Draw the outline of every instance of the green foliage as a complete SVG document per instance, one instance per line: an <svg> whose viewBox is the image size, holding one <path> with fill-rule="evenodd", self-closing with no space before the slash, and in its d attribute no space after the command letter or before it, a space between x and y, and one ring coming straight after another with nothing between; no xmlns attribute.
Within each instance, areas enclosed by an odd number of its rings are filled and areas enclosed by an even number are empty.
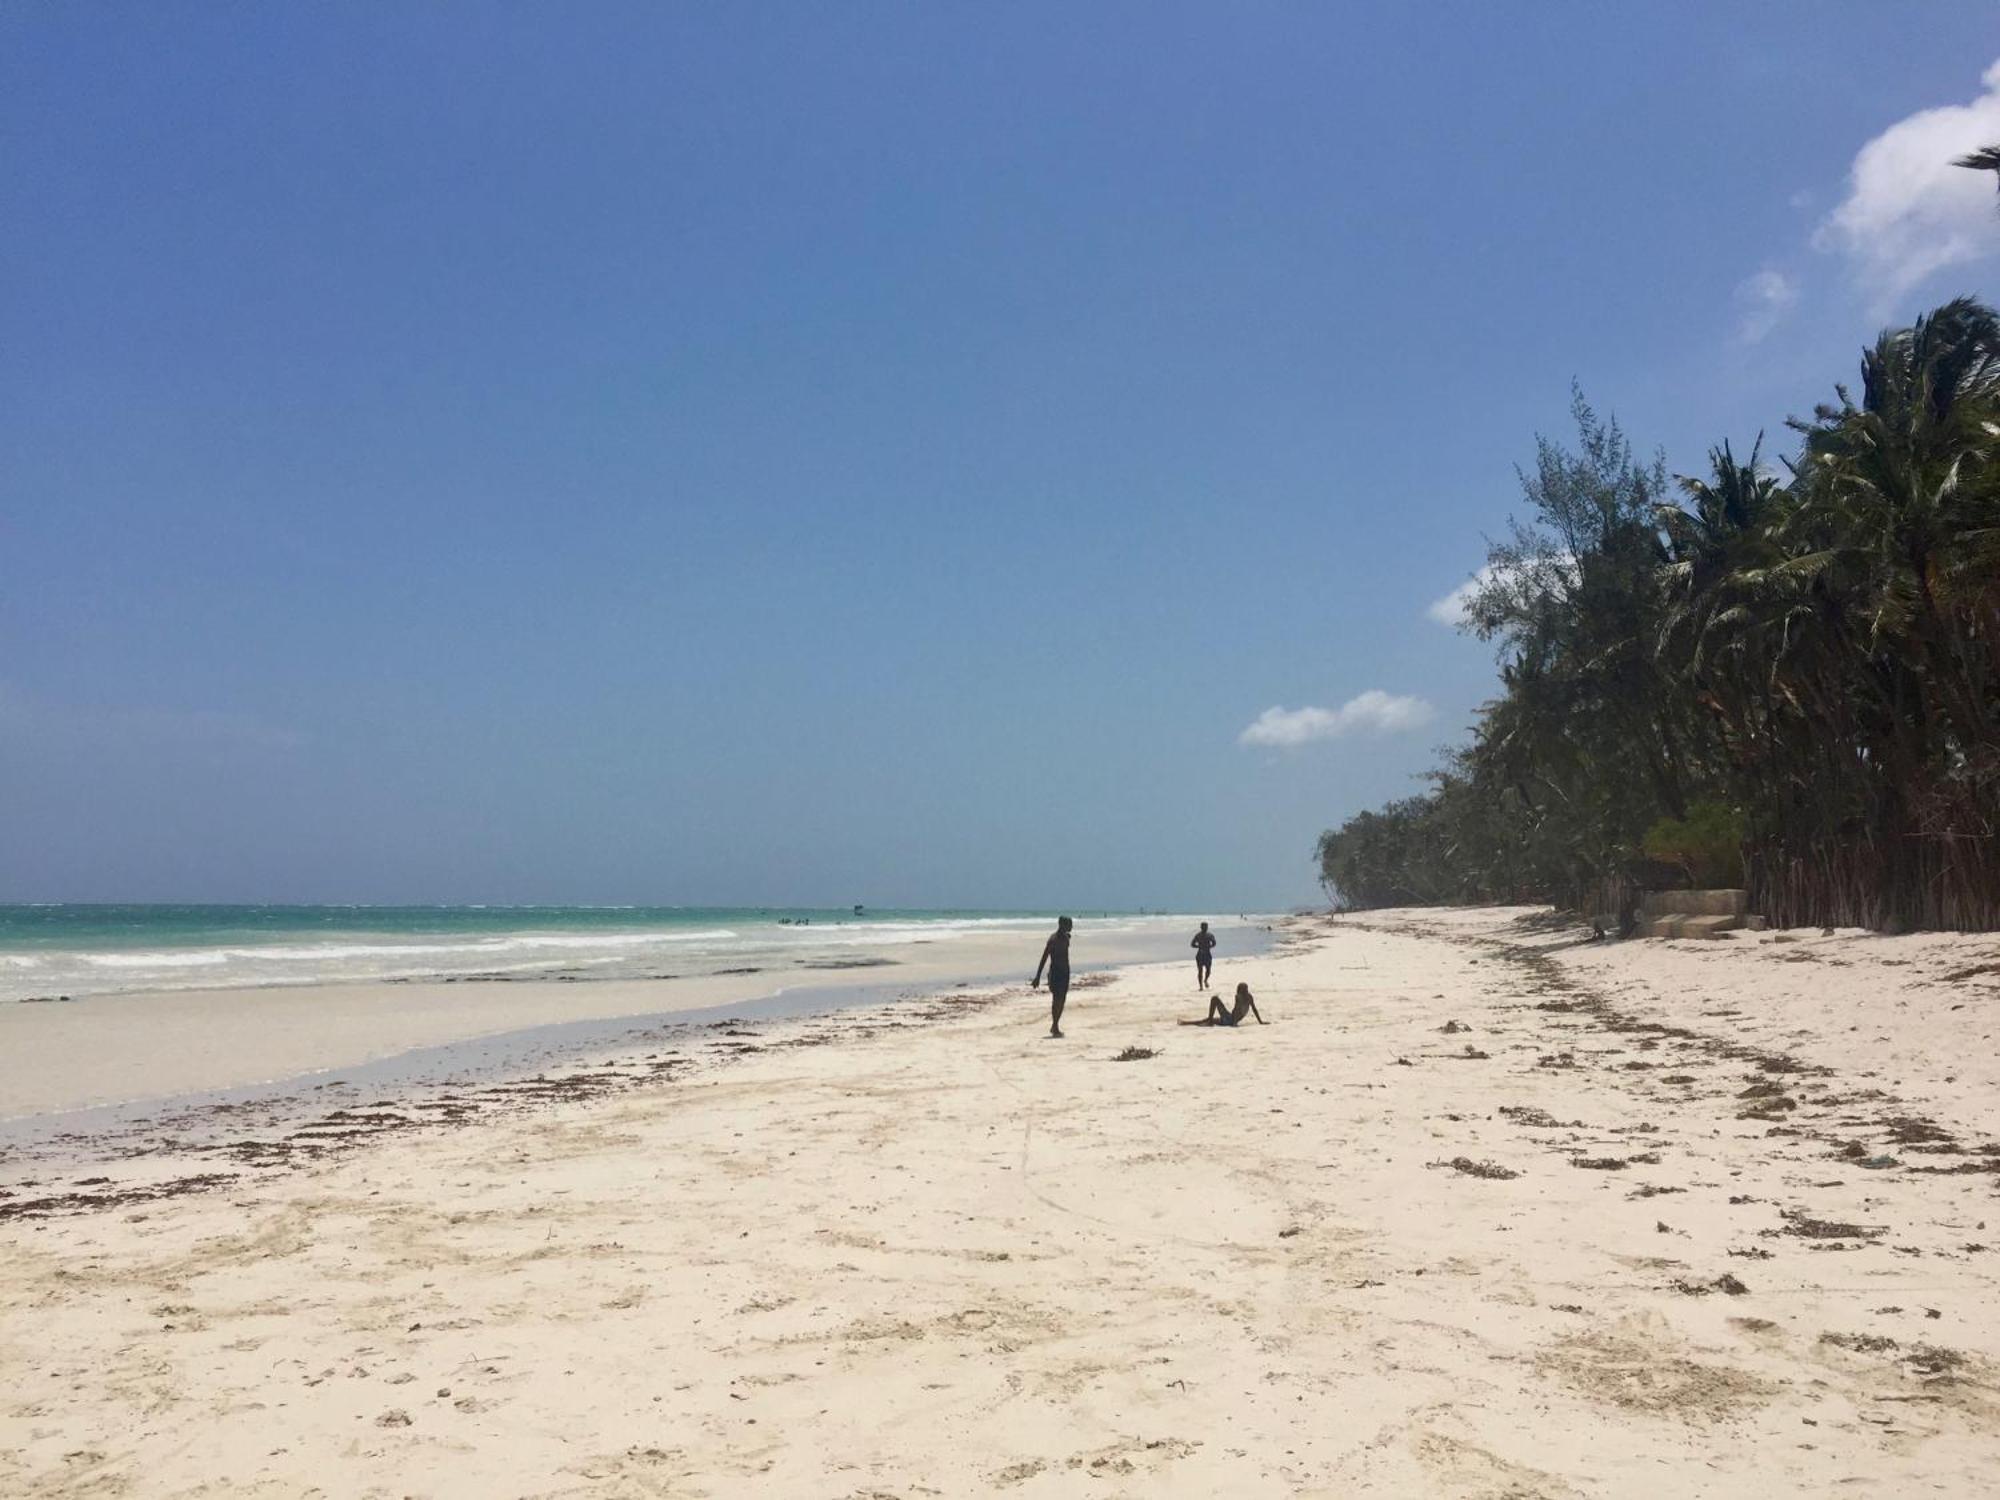
<svg viewBox="0 0 2000 1500"><path fill-rule="evenodd" d="M1739 812L1717 801L1704 801L1691 808L1686 818L1662 818L1649 829L1644 840L1644 851L1651 859L1680 867L1686 874L1690 886L1697 889L1732 888L1742 882L1745 821Z"/></svg>
<svg viewBox="0 0 2000 1500"><path fill-rule="evenodd" d="M2000 317L1973 299L1960 299L1881 337L1863 356L1860 399L1836 386L1837 401L1792 424L1801 443L1783 478L1719 445L1704 476L1670 482L1662 460L1638 461L1620 428L1576 396L1574 446L1538 440L1536 464L1520 476L1527 513L1490 552L1468 627L1500 650L1500 692L1425 794L1352 819L1319 840L1321 880L1350 906L1531 898L1606 909L1632 886L1680 878L1742 880L1774 922L2000 928Z"/></svg>

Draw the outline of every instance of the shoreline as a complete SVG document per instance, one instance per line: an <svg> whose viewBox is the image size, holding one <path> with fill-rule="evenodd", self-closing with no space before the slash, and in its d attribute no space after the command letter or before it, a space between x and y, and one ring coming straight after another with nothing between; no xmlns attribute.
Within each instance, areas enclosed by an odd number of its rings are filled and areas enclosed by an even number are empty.
<svg viewBox="0 0 2000 1500"><path fill-rule="evenodd" d="M1590 945L1490 909L1287 921L1270 954L1218 963L1216 989L1249 981L1271 1027L1180 1029L1199 1007L1182 964L1133 966L1072 997L1064 1043L1041 1038L1046 1007L1019 987L696 1032L623 1059L631 1069L699 1052L625 1088L547 1088L447 1130L406 1130L185 1195L0 1223L0 1488L23 1495L356 1493L459 1496L1067 1494L1739 1496L1978 1491L2000 1459L2000 1248L2000 1116L1970 1042L2000 1014L1990 941L1941 939Z"/></svg>
<svg viewBox="0 0 2000 1500"><path fill-rule="evenodd" d="M430 1123L462 1124L513 1103L585 1098L654 1080L662 1055L684 1059L709 1031L729 1036L776 1033L775 1045L819 1045L827 1035L853 1025L852 1012L879 1008L894 1027L940 1017L943 1007L980 1006L1026 988L995 973L944 980L967 955L962 945L930 963L926 980L880 973L901 964L850 965L851 978L758 992L745 975L724 986L698 980L711 1000L701 1005L553 1020L377 1055L356 1063L330 1063L285 1077L0 1118L0 1220L21 1213L24 1197L5 1191L61 1171L91 1170L93 1192L66 1194L65 1211L89 1211L187 1184L206 1187L215 1161L255 1168L287 1167ZM1174 966L1127 950L1081 970L1075 989L1086 992L1137 966ZM1240 927L1227 931L1239 959L1260 956L1284 942L1283 920L1268 928ZM740 1046L710 1041L704 1062L715 1063ZM255 1000L255 992L227 991L227 996ZM286 989L311 999L313 986Z"/></svg>
<svg viewBox="0 0 2000 1500"><path fill-rule="evenodd" d="M371 1068L425 1052L442 1068L454 1067L453 1046L485 1068L504 1067L510 1037L529 1053L570 1025L588 1042L593 1027L658 1026L682 1015L737 1006L777 1014L797 1005L831 1010L869 1002L880 994L923 992L1033 968L1016 933L925 938L898 948L898 959L856 958L834 967L770 968L674 978L580 980L404 980L128 993L87 997L66 1005L0 1005L0 1140L61 1117L296 1086L335 1071ZM1163 932L1113 933L1092 957L1092 969L1159 960L1177 938ZM1240 948L1258 952L1270 939L1257 919L1221 929Z"/></svg>
<svg viewBox="0 0 2000 1500"><path fill-rule="evenodd" d="M822 1046L882 1031L923 1025L990 1005L1022 988L958 984L945 993L843 991L839 1001L817 1009L787 1009L778 995L761 1014L755 1001L643 1016L554 1023L382 1058L355 1068L328 1069L272 1083L0 1123L0 1222L78 1216L231 1187L277 1174L310 1169L414 1135L481 1125L528 1111L581 1105L650 1086L687 1083L768 1048ZM64 1190L29 1196L56 1174L92 1173ZM537 1050L529 1042L543 1033L565 1033L570 1044ZM579 1030L589 1031L595 1044L576 1044Z"/></svg>
<svg viewBox="0 0 2000 1500"><path fill-rule="evenodd" d="M910 948L983 937L1025 943L1055 917L997 911L888 909L875 912L728 907L620 908L117 906L0 906L0 1005L69 1003L110 998L393 984L538 983L669 980L771 972L833 970L891 962ZM1083 914L1093 934L1123 938L1165 932L1197 916L1138 912Z"/></svg>

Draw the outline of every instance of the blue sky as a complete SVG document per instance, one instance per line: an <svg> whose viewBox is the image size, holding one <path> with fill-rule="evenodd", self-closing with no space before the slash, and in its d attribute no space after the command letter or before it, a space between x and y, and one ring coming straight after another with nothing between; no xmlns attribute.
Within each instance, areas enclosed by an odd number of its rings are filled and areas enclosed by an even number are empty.
<svg viewBox="0 0 2000 1500"><path fill-rule="evenodd" d="M1958 292L2000 295L1992 181L1929 164L2000 129L2000 15L1987 5L1625 6L8 6L0 22L0 899L635 901L1245 908L1310 900L1317 831L1413 784L1492 686L1492 654L1432 617L1517 504L1511 467L1564 425L1571 378L1680 470L1824 398L1878 327Z"/></svg>

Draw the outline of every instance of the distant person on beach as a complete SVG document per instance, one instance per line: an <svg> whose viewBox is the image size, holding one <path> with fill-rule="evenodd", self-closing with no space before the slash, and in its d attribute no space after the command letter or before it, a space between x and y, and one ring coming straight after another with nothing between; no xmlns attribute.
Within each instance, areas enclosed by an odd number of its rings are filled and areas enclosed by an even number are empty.
<svg viewBox="0 0 2000 1500"><path fill-rule="evenodd" d="M1195 951L1197 971L1197 989L1206 988L1209 982L1212 965L1212 954L1216 944L1216 939L1209 929L1209 924L1204 920L1190 945Z"/></svg>
<svg viewBox="0 0 2000 1500"><path fill-rule="evenodd" d="M1065 1004L1070 981L1069 964L1069 947L1073 924L1071 917L1061 916L1056 930L1046 941L1031 988L1039 988L1046 967L1051 998L1051 1025L1049 1037L1061 1038L1060 1020Z"/></svg>
<svg viewBox="0 0 2000 1500"><path fill-rule="evenodd" d="M1219 996L1211 996L1208 1015L1202 1020L1182 1020L1178 1024L1186 1026L1237 1026L1248 1016L1253 1016L1259 1025L1267 1024L1259 1013L1247 983L1239 983L1236 988L1233 1007L1225 1008Z"/></svg>

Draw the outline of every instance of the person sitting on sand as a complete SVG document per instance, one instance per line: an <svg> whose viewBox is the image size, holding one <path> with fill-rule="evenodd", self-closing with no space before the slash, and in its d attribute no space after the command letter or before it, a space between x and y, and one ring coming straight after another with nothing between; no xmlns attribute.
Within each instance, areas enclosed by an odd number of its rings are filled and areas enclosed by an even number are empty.
<svg viewBox="0 0 2000 1500"><path fill-rule="evenodd" d="M1209 982L1212 965L1212 954L1217 941L1209 929L1209 923L1202 921L1198 932L1191 941L1190 946L1195 950L1197 970L1197 989L1206 988Z"/></svg>
<svg viewBox="0 0 2000 1500"><path fill-rule="evenodd" d="M1208 1015L1202 1020L1182 1020L1178 1024L1185 1026L1238 1026L1247 1016L1254 1016L1259 1025L1268 1024L1258 1011L1252 994L1247 983L1239 983L1236 988L1233 1007L1225 1008L1219 996L1211 995Z"/></svg>
<svg viewBox="0 0 2000 1500"><path fill-rule="evenodd" d="M1057 929L1046 942L1031 988L1039 988L1046 966L1051 997L1051 1038L1061 1038L1060 1023L1070 982L1069 963L1069 947L1073 925L1070 916L1061 916Z"/></svg>

